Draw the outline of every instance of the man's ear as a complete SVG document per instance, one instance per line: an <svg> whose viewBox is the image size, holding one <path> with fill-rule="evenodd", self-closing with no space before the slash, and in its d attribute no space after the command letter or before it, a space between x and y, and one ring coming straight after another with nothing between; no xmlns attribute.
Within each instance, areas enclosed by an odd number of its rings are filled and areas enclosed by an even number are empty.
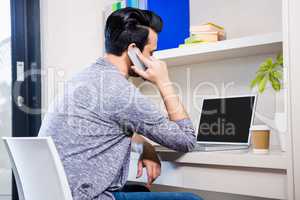
<svg viewBox="0 0 300 200"><path fill-rule="evenodd" d="M137 46L136 45L135 43L130 43L132 44L129 44L126 52L123 53L126 53L126 59L129 61L126 61L132 63L129 65L133 65L132 61L131 60L128 55L128 50Z"/></svg>
<svg viewBox="0 0 300 200"><path fill-rule="evenodd" d="M136 46L136 44L135 43L131 43L131 45L130 43L127 50L131 48L137 47Z"/></svg>

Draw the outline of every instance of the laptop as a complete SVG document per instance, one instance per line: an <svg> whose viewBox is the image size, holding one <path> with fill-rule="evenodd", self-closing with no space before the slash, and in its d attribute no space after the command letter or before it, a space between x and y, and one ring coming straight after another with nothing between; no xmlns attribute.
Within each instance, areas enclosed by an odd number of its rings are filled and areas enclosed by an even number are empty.
<svg viewBox="0 0 300 200"><path fill-rule="evenodd" d="M205 98L203 99L199 123L198 126L197 143L195 151L220 151L227 150L248 149L250 145L250 128L253 122L256 104L257 95L247 95L243 96L233 96L229 97L209 98Z"/></svg>

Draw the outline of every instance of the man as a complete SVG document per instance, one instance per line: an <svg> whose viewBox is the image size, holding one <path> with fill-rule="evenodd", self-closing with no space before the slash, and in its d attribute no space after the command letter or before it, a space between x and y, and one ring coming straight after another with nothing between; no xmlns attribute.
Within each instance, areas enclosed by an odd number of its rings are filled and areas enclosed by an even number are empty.
<svg viewBox="0 0 300 200"><path fill-rule="evenodd" d="M151 199L182 200L186 199L199 200L198 196L188 193L159 193L143 192L125 193L122 189L127 180L132 140L145 146L138 165L138 176L142 175L143 165L147 168L148 188L160 174L160 163L152 146L146 142L142 135L162 145L181 152L187 152L192 150L196 142L195 132L193 128L192 123L175 93L169 78L166 64L151 57L157 46L157 35L162 29L162 19L152 12L131 8L125 8L111 14L107 21L105 31L105 38L106 56L76 75L66 84L64 93L55 100L45 118L40 131L40 136L51 136L55 142L66 172L74 200L110 200L114 199L121 200ZM162 114L160 110L131 83L127 79L129 75L138 76L155 84L158 88L163 98L168 114L168 118ZM129 48L137 47L142 51L138 55L147 67L146 72L132 65L127 53Z"/></svg>

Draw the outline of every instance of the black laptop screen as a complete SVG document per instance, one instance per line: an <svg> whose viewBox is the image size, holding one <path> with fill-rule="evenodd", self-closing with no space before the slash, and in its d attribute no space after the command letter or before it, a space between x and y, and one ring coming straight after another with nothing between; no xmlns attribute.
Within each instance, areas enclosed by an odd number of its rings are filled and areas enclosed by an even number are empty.
<svg viewBox="0 0 300 200"><path fill-rule="evenodd" d="M228 98L206 99L203 100L202 112L198 129L198 133L197 140L200 142L219 142L242 143L248 143L249 131L252 120L252 116L254 108L255 96L246 96L244 97L232 97Z"/></svg>

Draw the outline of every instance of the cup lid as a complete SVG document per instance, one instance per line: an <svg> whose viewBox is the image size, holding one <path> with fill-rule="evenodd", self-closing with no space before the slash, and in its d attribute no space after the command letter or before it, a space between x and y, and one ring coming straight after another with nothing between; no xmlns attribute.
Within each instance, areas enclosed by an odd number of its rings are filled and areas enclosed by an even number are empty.
<svg viewBox="0 0 300 200"><path fill-rule="evenodd" d="M251 126L250 130L253 131L268 131L271 129L266 125L254 125L252 126Z"/></svg>

